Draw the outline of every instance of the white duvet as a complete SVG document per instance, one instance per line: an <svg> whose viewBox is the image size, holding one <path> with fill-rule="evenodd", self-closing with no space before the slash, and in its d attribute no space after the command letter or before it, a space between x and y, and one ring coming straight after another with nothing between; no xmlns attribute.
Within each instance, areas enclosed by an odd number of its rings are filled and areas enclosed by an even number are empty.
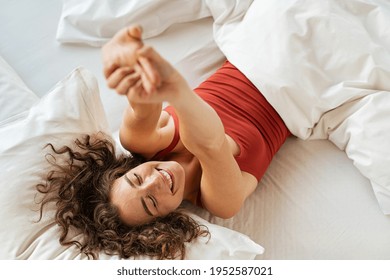
<svg viewBox="0 0 390 280"><path fill-rule="evenodd" d="M229 60L234 64L256 85L281 116L292 133L301 139L329 139L346 153L363 175L370 180L382 211L390 215L390 29L390 0L281 0L277 1L265 0L194 0L185 5L180 1L134 1L131 6L125 1L107 4L104 9L96 1L64 1L64 7L58 30L57 39L62 42L80 42L98 46L110 38L119 28L132 23L138 23L144 26L148 36L157 35L176 22L194 21L206 17L214 17L214 39Z"/></svg>
<svg viewBox="0 0 390 280"><path fill-rule="evenodd" d="M241 70L263 93L268 100L276 109L294 135L303 139L329 139L341 149L344 149L357 168L370 180L382 210L385 214L390 214L390 2L385 0L372 1L366 0L333 0L321 1L299 0L267 1L255 0L243 18L225 25L226 17L215 13L215 39L227 58Z"/></svg>

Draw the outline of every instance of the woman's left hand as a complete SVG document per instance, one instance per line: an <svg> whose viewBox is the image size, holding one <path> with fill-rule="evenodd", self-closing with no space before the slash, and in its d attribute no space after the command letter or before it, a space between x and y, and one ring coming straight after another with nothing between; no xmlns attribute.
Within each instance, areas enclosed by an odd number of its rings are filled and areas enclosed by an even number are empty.
<svg viewBox="0 0 390 280"><path fill-rule="evenodd" d="M144 46L137 51L137 61L133 68L122 67L115 70L110 76L108 80L109 86L113 88L121 94L126 94L130 102L135 103L160 103L166 101L172 104L178 101L189 88L187 83L178 71L167 61L163 58L150 46Z"/></svg>
<svg viewBox="0 0 390 280"><path fill-rule="evenodd" d="M138 51L144 47L144 44L142 40L142 30L140 26L131 26L121 30L108 42L103 46L102 51L103 69L104 75L107 80L107 85L111 88L115 89L119 94L127 94L128 89L134 86L134 82L137 82L141 77L143 80L143 86L147 92L153 91L154 89L160 82L158 74L154 69L148 60L139 56Z"/></svg>

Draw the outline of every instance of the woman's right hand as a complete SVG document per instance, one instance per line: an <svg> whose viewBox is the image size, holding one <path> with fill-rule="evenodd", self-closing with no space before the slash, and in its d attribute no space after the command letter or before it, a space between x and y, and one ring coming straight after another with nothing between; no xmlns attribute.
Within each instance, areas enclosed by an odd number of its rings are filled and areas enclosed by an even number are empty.
<svg viewBox="0 0 390 280"><path fill-rule="evenodd" d="M137 60L136 51L143 46L142 37L142 30L140 26L131 26L121 30L114 35L112 39L107 42L102 48L103 71L106 78L107 78L117 69L121 67L133 67Z"/></svg>
<svg viewBox="0 0 390 280"><path fill-rule="evenodd" d="M186 83L183 78L172 65L159 55L152 47L144 45L142 38L142 29L138 26L131 26L120 31L102 48L102 52L104 69L104 74L107 81L107 85L121 95L127 95L129 101L139 103L155 103L172 100Z"/></svg>

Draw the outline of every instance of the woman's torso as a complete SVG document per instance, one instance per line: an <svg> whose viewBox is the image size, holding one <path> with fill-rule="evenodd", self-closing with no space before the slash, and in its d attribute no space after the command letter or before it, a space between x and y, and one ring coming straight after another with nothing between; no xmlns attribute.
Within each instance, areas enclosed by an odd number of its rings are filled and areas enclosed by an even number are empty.
<svg viewBox="0 0 390 280"><path fill-rule="evenodd" d="M200 192L199 194L202 173L202 169L198 160L193 154L189 152L183 144L179 138L177 143L173 149L168 153L158 158L153 158L157 160L171 161L175 161L179 163L183 168L185 173L186 180L185 181L185 190L192 190L190 196L185 199L196 205L201 206L200 199ZM235 141L228 135L225 134L230 148L230 152L234 155L239 155L239 148ZM173 121L168 124L172 130L177 129Z"/></svg>
<svg viewBox="0 0 390 280"><path fill-rule="evenodd" d="M259 181L268 167L273 157L290 133L280 117L255 86L236 68L228 62L227 62L204 82L199 85L194 91L216 111L225 127L226 136L231 152L235 158L241 170L254 176ZM165 110L171 117L168 126L176 132L171 146L156 155L155 160L174 160L182 165L186 173L186 187L194 189L194 195L199 189L202 172L198 161L183 145L178 134L179 122L173 108L168 106Z"/></svg>

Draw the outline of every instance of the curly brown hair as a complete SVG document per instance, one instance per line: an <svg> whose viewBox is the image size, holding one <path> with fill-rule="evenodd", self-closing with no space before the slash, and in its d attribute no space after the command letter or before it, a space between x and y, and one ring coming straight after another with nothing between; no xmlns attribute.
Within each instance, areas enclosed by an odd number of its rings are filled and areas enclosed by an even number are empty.
<svg viewBox="0 0 390 280"><path fill-rule="evenodd" d="M115 147L107 137L87 136L75 140L75 147L64 146L57 149L52 144L48 144L44 147L50 147L53 153L47 154L47 158L53 169L49 171L43 183L37 184L37 190L44 195L40 203L40 220L42 219L44 208L48 203L55 203L56 207L55 221L61 228L60 243L64 245L75 245L90 258L97 259L100 251L110 255L117 255L121 258L125 258L148 256L154 259L170 259L185 258L185 243L190 242L200 236L210 236L207 227L200 225L188 215L179 209L163 217L157 218L150 223L134 226L127 225L121 221L118 210L110 201L110 192L113 181L144 161L141 156L119 154L115 153ZM72 239L70 232L74 229L84 235L82 243Z"/></svg>

